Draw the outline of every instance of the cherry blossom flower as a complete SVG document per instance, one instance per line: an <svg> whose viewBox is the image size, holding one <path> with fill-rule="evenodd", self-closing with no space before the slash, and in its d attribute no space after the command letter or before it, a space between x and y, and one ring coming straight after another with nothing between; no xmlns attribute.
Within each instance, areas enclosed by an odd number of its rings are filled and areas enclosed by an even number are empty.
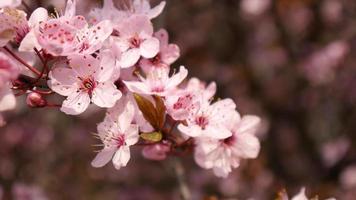
<svg viewBox="0 0 356 200"><path fill-rule="evenodd" d="M299 193L292 197L291 200L308 200L311 199L306 196L306 190L304 186L303 188L301 188ZM280 194L280 199L283 200L289 200L288 196L285 191ZM337 200L334 198L326 198L328 199L324 199L327 200ZM318 199L317 197L316 199Z"/></svg>
<svg viewBox="0 0 356 200"><path fill-rule="evenodd" d="M155 37L159 39L160 45L160 50L158 54L154 57L149 59L141 59L140 63L140 67L142 67L146 72L152 69L153 68L165 68L169 71L169 66L177 60L180 55L180 51L178 46L174 44L169 44L167 31L163 29L160 30L154 34Z"/></svg>
<svg viewBox="0 0 356 200"><path fill-rule="evenodd" d="M101 8L95 8L92 10L91 10L89 14L90 18L90 22L94 24L98 23L100 21L104 20L108 20L112 21L113 24L118 24L122 22L125 18L126 16L125 12L122 11L116 8L114 4L113 0L104 0L103 3L103 7Z"/></svg>
<svg viewBox="0 0 356 200"><path fill-rule="evenodd" d="M13 41L17 43L20 43L25 36L29 31L29 28L26 17L26 13L20 10L19 10L12 8L4 8L0 9L0 46L6 46L9 41Z"/></svg>
<svg viewBox="0 0 356 200"><path fill-rule="evenodd" d="M155 18L161 14L167 2L163 1L158 5L153 8L151 8L149 1L150 0L133 0L132 6L130 10L128 12L132 14L138 14L147 16L150 20L151 19Z"/></svg>
<svg viewBox="0 0 356 200"><path fill-rule="evenodd" d="M92 102L98 106L108 108L114 106L116 102L121 96L121 92L117 90L111 78L115 64L115 60L110 52L104 51L99 57L95 58L90 55L85 56L75 55L69 57L69 66L61 63L51 71L49 84L52 90L59 94L67 97L67 99L63 102L61 110L67 114L76 115L84 112L91 102Z"/></svg>
<svg viewBox="0 0 356 200"><path fill-rule="evenodd" d="M16 99L14 95L10 89L10 87L4 87L0 88L0 112L1 112L14 109L16 105Z"/></svg>
<svg viewBox="0 0 356 200"><path fill-rule="evenodd" d="M67 4L65 15L61 17L53 19L40 23L39 29L36 33L37 40L42 47L44 49L49 53L55 56L68 56L74 54L91 54L95 52L101 48L104 42L111 34L113 30L112 26L110 21L106 20L99 23L94 26L90 27L87 22L83 16L75 16L75 1L69 0Z"/></svg>
<svg viewBox="0 0 356 200"><path fill-rule="evenodd" d="M1 52L0 53L0 88L1 88L5 87L10 80L15 80L20 72L20 69L16 63L5 54Z"/></svg>
<svg viewBox="0 0 356 200"><path fill-rule="evenodd" d="M202 167L208 169L213 169L215 175L222 177L226 177L232 170L232 168L237 168L239 165L241 159L256 158L259 152L260 148L260 144L258 140L254 135L257 129L260 119L255 116L245 116L241 118L237 112L235 112L229 119L224 119L230 121L227 123L228 129L233 133L230 137L223 139L218 140L209 138L197 138L197 145L195 151L195 159L198 164Z"/></svg>
<svg viewBox="0 0 356 200"><path fill-rule="evenodd" d="M114 4L113 0L104 0L102 8L96 8L92 10L88 15L92 17L91 22L95 24L99 21L104 20L110 20L115 24L120 24L124 19L129 17L133 15L143 15L151 19L155 18L161 14L165 6L165 1L161 2L160 4L153 8L152 9L148 0L136 0L130 1L127 5L126 3L122 9L117 9Z"/></svg>
<svg viewBox="0 0 356 200"><path fill-rule="evenodd" d="M152 24L146 16L139 15L135 15L122 22L117 29L119 36L117 37L113 37L114 41L114 45L123 53L120 56L119 64L122 68L126 68L131 67L137 63L141 56L145 58L152 58L158 54L159 50L159 40L153 36L153 28Z"/></svg>
<svg viewBox="0 0 356 200"><path fill-rule="evenodd" d="M211 98L215 95L216 91L216 85L214 82L210 84L206 87L205 84L196 78L191 78L186 87L187 88L175 90L165 97L165 104L167 109L167 113L175 120L185 120L191 115L195 114L199 108L201 104L209 104Z"/></svg>
<svg viewBox="0 0 356 200"><path fill-rule="evenodd" d="M170 144L168 143L157 143L159 144L148 145L150 146L145 146L142 152L143 156L147 159L160 161L158 160L165 160L167 157L168 152L169 154L170 148Z"/></svg>
<svg viewBox="0 0 356 200"><path fill-rule="evenodd" d="M48 15L48 11L46 9L39 7L41 8L37 8L31 15L28 21L29 31L20 44L19 49L19 51L26 51L30 52L34 51L34 48L41 50L41 48L42 48L38 42L37 38L35 34L36 31L39 31L39 26L41 22L47 21L49 17Z"/></svg>
<svg viewBox="0 0 356 200"><path fill-rule="evenodd" d="M138 126L131 123L134 117L134 105L129 101L122 99L119 105L115 108L119 109L115 112L118 114L116 118L110 113L107 114L103 122L98 125L98 135L103 143L104 148L100 151L92 162L93 167L101 167L105 165L112 159L115 168L119 169L126 166L130 158L130 146L136 144L139 138L138 131Z"/></svg>
<svg viewBox="0 0 356 200"><path fill-rule="evenodd" d="M1 0L0 3L0 8L7 7L16 7L20 5L22 1L20 0Z"/></svg>
<svg viewBox="0 0 356 200"><path fill-rule="evenodd" d="M231 130L228 129L227 126L229 122L228 120L234 115L236 106L234 102L230 99L225 99L216 102L211 105L204 104L200 104L198 109L188 117L186 121L186 125L182 123L178 125L178 129L183 133L188 136L193 137L204 137L222 139L230 137L232 134Z"/></svg>
<svg viewBox="0 0 356 200"><path fill-rule="evenodd" d="M178 85L185 79L188 73L188 72L184 66L181 66L179 72L170 77L169 76L168 72L165 70L155 69L157 70L152 70L148 73L146 78L144 78L140 76L138 77L142 80L140 81L124 81L125 84L131 92L142 94L151 95L155 95L164 96L170 93L170 91L175 90Z"/></svg>

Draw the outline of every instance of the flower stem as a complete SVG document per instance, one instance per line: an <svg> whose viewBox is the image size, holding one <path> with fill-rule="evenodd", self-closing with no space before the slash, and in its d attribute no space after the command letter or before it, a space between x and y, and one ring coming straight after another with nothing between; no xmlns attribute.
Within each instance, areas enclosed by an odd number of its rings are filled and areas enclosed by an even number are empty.
<svg viewBox="0 0 356 200"><path fill-rule="evenodd" d="M5 50L13 57L21 63L31 71L37 75L40 76L41 74L37 69L31 66L27 63L21 58L18 56L7 47L6 46L2 48L4 48L4 50Z"/></svg>
<svg viewBox="0 0 356 200"><path fill-rule="evenodd" d="M172 163L175 173L179 186L179 188L182 200L192 200L191 193L187 184L186 180L185 171L183 166L180 160L175 158L173 158L172 161Z"/></svg>

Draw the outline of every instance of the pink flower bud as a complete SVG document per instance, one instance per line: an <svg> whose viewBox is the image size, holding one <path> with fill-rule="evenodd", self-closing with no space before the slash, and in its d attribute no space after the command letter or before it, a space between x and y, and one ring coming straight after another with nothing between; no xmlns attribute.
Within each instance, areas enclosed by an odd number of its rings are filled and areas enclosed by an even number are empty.
<svg viewBox="0 0 356 200"><path fill-rule="evenodd" d="M45 107L47 105L47 101L42 97L42 95L36 92L31 92L27 97L26 102L29 107L36 108Z"/></svg>
<svg viewBox="0 0 356 200"><path fill-rule="evenodd" d="M159 143L161 144L156 144L144 147L144 148L142 152L143 156L147 159L154 160L162 160L166 159L167 155L167 154L170 150L170 144L165 144Z"/></svg>

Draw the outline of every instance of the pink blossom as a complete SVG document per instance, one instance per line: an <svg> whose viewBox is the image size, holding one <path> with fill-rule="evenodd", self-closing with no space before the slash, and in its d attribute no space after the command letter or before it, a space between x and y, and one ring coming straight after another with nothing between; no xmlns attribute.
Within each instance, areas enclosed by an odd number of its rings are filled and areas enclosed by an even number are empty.
<svg viewBox="0 0 356 200"><path fill-rule="evenodd" d="M149 19L151 19L155 18L162 13L163 10L165 6L165 1L161 2L160 4L153 8L152 9L148 0L135 0L126 5L121 9L117 9L114 4L113 0L104 0L102 8L96 8L91 11L89 15L91 16L92 20L91 20L94 24L98 21L105 20L110 20L115 24L120 24L124 19L134 15L141 15L145 16Z"/></svg>
<svg viewBox="0 0 356 200"><path fill-rule="evenodd" d="M119 63L122 68L127 68L132 66L137 63L141 56L145 58L152 58L158 54L159 50L159 40L153 36L153 28L152 24L146 16L136 15L129 18L117 26L118 36L114 38L114 44L122 53L120 57Z"/></svg>
<svg viewBox="0 0 356 200"><path fill-rule="evenodd" d="M179 72L170 77L169 78L169 73L165 70L158 69L152 70L147 74L146 78L144 78L140 76L138 77L142 80L140 81L124 81L125 84L131 92L142 94L153 95L165 96L171 92L171 91L176 89L176 88L186 77L188 73L188 72L184 66L181 66Z"/></svg>
<svg viewBox="0 0 356 200"><path fill-rule="evenodd" d="M224 119L228 121L227 125L228 129L232 132L231 136L224 139L219 140L210 138L197 138L197 145L195 151L195 159L198 164L202 167L208 169L213 169L215 175L222 177L226 177L232 170L232 168L237 168L239 165L241 159L256 158L259 152L260 148L260 144L258 139L254 135L257 129L260 122L259 118L255 116L245 116L241 118L237 112L233 112L235 113L228 119Z"/></svg>
<svg viewBox="0 0 356 200"><path fill-rule="evenodd" d="M149 1L150 0L133 0L133 3L131 8L128 12L132 14L146 15L149 19L151 19L155 18L161 14L166 4L165 0L164 2L163 0L160 4L153 8L151 8Z"/></svg>
<svg viewBox="0 0 356 200"><path fill-rule="evenodd" d="M311 199L307 197L306 194L306 190L303 186L303 188L301 188L299 193L292 197L291 200L307 200ZM281 196L281 199L283 200L287 200L289 199L287 194L285 192L281 194L284 196ZM328 199L324 199L327 200L337 200L334 198L326 198Z"/></svg>
<svg viewBox="0 0 356 200"><path fill-rule="evenodd" d="M12 8L4 8L0 9L0 46L6 46L9 41L13 41L17 43L20 43L25 36L29 31L29 29L26 17L26 13L20 10L19 10Z"/></svg>
<svg viewBox="0 0 356 200"><path fill-rule="evenodd" d="M40 23L39 29L36 33L37 40L42 47L44 49L49 53L55 56L68 56L74 54L91 54L100 49L105 41L111 34L113 30L112 26L110 21L106 20L99 23L94 26L90 27L87 23L86 19L82 16L75 16L75 1L69 0L67 4L65 15L61 17L53 19Z"/></svg>
<svg viewBox="0 0 356 200"><path fill-rule="evenodd" d="M138 131L138 126L131 123L133 119L134 115L134 105L129 101L121 100L119 105L117 107L117 117L114 117L112 114L108 113L105 118L103 122L98 125L98 135L103 143L104 148L97 154L96 158L92 162L93 167L101 167L105 165L112 159L113 164L116 169L126 166L130 158L130 146L136 144L139 138Z"/></svg>
<svg viewBox="0 0 356 200"><path fill-rule="evenodd" d="M46 9L39 7L41 8L37 8L31 15L28 21L29 31L26 36L25 36L21 42L19 47L19 51L34 51L34 48L37 48L39 51L42 48L38 42L36 35L35 36L36 31L39 31L39 26L41 22L47 21L49 17L48 15L48 11Z"/></svg>
<svg viewBox="0 0 356 200"><path fill-rule="evenodd" d="M167 113L175 120L183 120L188 119L189 115L194 114L199 108L201 104L209 104L211 98L215 95L216 91L216 84L212 83L207 86L197 78L191 78L186 87L187 88L175 90L165 97L165 104L167 109Z"/></svg>
<svg viewBox="0 0 356 200"><path fill-rule="evenodd" d="M147 146L145 146L142 152L143 156L148 159L153 160L157 160L157 161L161 160L165 160L170 150L170 145L167 143L158 143L160 144L155 144Z"/></svg>
<svg viewBox="0 0 356 200"><path fill-rule="evenodd" d="M106 51L101 53L101 55L96 58L90 55L85 56L79 55L74 55L69 58L69 62L64 64L60 63L52 70L49 76L50 78L49 84L52 90L59 94L67 97L67 99L63 102L61 110L67 114L76 115L84 112L91 102L100 107L104 107L108 108L114 106L116 102L121 96L121 92L116 87L111 79L115 65L115 60L109 52Z"/></svg>
<svg viewBox="0 0 356 200"><path fill-rule="evenodd" d="M10 89L10 87L0 87L0 112L1 112L14 109L16 105L16 99L14 95Z"/></svg>
<svg viewBox="0 0 356 200"><path fill-rule="evenodd" d="M163 29L160 30L154 34L155 37L159 39L160 45L160 50L158 54L154 57L149 59L141 59L140 64L140 65L146 72L152 69L153 68L166 68L168 71L170 65L177 60L180 54L180 51L178 46L174 44L169 44L167 31Z"/></svg>
<svg viewBox="0 0 356 200"><path fill-rule="evenodd" d="M22 1L20 0L1 0L0 3L0 8L7 7L16 7L20 5Z"/></svg>
<svg viewBox="0 0 356 200"><path fill-rule="evenodd" d="M229 137L233 134L227 127L229 123L228 119L229 119L234 115L236 106L234 102L230 99L225 99L216 102L211 105L205 104L200 104L196 112L192 113L187 119L186 124L179 124L178 129L183 133L191 137L204 137L222 139Z"/></svg>
<svg viewBox="0 0 356 200"><path fill-rule="evenodd" d="M1 52L0 53L0 88L6 87L10 80L15 80L20 72L20 69L16 63L5 54Z"/></svg>

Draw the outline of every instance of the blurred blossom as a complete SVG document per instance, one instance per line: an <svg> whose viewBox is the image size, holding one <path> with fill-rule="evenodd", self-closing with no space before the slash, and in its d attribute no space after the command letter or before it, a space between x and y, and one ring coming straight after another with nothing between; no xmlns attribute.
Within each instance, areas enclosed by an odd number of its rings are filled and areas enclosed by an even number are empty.
<svg viewBox="0 0 356 200"><path fill-rule="evenodd" d="M160 144L155 144L144 147L143 151L142 152L143 156L148 159L153 160L162 160L166 159L167 155L170 150L170 144L168 143L162 143L164 144L158 143Z"/></svg>
<svg viewBox="0 0 356 200"><path fill-rule="evenodd" d="M342 19L342 15L343 9L342 1L338 0L326 0L322 5L321 11L323 18L327 24L333 23L337 23L338 22Z"/></svg>
<svg viewBox="0 0 356 200"><path fill-rule="evenodd" d="M335 41L329 44L325 47L313 53L302 65L303 70L304 70L307 77L312 83L317 84L321 84L326 83L333 80L337 68L342 62L349 51L349 45L346 41L338 40L340 41Z"/></svg>
<svg viewBox="0 0 356 200"><path fill-rule="evenodd" d="M356 189L356 165L352 165L348 167L342 172L342 173L339 178L339 180L342 186L346 189Z"/></svg>
<svg viewBox="0 0 356 200"><path fill-rule="evenodd" d="M330 167L337 163L338 161L344 157L350 146L350 142L348 139L344 138L340 138L336 139L331 140L333 141L328 142L322 146L321 151L322 156L323 160L324 161L326 166Z"/></svg>
<svg viewBox="0 0 356 200"><path fill-rule="evenodd" d="M290 34L291 34L299 38L301 38L309 26L313 18L313 14L310 9L302 4L297 4L292 7L288 9L283 11L285 15L283 18L285 25L288 29Z"/></svg>
<svg viewBox="0 0 356 200"><path fill-rule="evenodd" d="M243 12L249 15L259 15L266 11L269 7L271 3L271 1L269 0L242 0L240 5Z"/></svg>
<svg viewBox="0 0 356 200"><path fill-rule="evenodd" d="M46 200L48 199L45 195L43 191L37 186L31 186L21 183L16 183L13 188L12 194L13 192L14 199L19 200Z"/></svg>

